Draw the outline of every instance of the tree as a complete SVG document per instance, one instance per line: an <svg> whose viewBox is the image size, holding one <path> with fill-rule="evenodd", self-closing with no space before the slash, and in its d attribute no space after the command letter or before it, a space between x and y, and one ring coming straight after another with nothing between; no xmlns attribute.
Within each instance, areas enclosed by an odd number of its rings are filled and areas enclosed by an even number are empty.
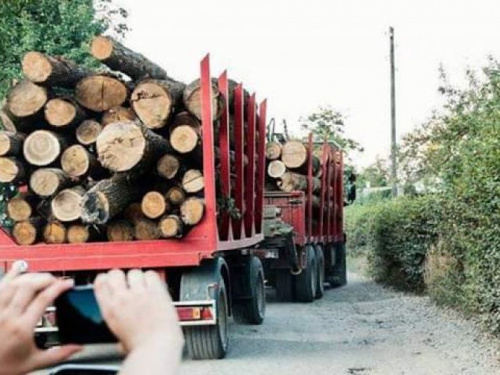
<svg viewBox="0 0 500 375"><path fill-rule="evenodd" d="M3 59L0 74L0 97L4 96L12 81L21 78L21 67L20 62L25 53L31 50L35 50L53 55L61 55L80 64L92 67L100 66L88 53L89 43L93 37L104 32L108 32L120 37L128 30L124 22L128 15L125 10L116 6L109 0L1 0L0 5L0 55Z"/></svg>
<svg viewBox="0 0 500 375"><path fill-rule="evenodd" d="M359 187L367 187L368 183L371 188L380 187L387 187L390 180L390 172L388 166L387 160L377 157L375 161L370 165L362 170L358 175L357 181Z"/></svg>

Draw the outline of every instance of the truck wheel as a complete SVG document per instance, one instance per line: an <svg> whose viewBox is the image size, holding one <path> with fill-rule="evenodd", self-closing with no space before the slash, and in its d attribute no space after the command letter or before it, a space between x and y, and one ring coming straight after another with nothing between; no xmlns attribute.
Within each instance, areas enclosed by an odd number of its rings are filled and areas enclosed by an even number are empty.
<svg viewBox="0 0 500 375"><path fill-rule="evenodd" d="M321 245L317 244L315 247L316 252L317 274L317 282L315 298L320 300L324 295L325 270L325 261L323 249Z"/></svg>
<svg viewBox="0 0 500 375"><path fill-rule="evenodd" d="M224 358L227 352L229 340L228 331L228 297L223 279L219 279L219 287L216 296L217 324L209 326L198 326L184 327L184 332L186 347L191 358L196 360L213 359L220 359Z"/></svg>
<svg viewBox="0 0 500 375"><path fill-rule="evenodd" d="M329 281L332 288L343 286L347 284L347 277L346 254L346 248L344 243L334 244L335 248L335 264L333 268L333 272L331 277Z"/></svg>
<svg viewBox="0 0 500 375"><path fill-rule="evenodd" d="M291 302L294 300L293 289L293 277L289 269L277 269L275 273L276 281L276 297L278 301L283 302Z"/></svg>
<svg viewBox="0 0 500 375"><path fill-rule="evenodd" d="M317 269L315 252L314 247L310 245L306 245L306 267L299 275L295 277L295 286L296 300L299 302L307 302L305 303L313 302L316 294L317 278Z"/></svg>
<svg viewBox="0 0 500 375"><path fill-rule="evenodd" d="M236 322L242 324L260 325L264 321L266 306L264 270L260 259L254 256L248 257L248 260L245 269L249 295L247 299L236 301L233 305L233 316Z"/></svg>

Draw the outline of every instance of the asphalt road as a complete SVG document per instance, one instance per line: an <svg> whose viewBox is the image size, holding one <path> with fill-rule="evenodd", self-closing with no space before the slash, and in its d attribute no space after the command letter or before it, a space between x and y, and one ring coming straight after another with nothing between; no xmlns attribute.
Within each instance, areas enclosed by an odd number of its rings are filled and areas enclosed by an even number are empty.
<svg viewBox="0 0 500 375"><path fill-rule="evenodd" d="M181 374L191 375L300 374L330 375L337 374L371 375L380 374L454 375L459 374L481 375L500 374L500 366L497 360L499 342L484 336L472 322L464 320L454 313L436 307L425 297L404 294L380 286L351 274L348 286L334 290L328 290L324 298L311 304L275 303L271 292L264 324L260 326L231 325L231 349L226 359L217 361L193 361L186 359L183 364ZM96 356L106 363L117 363L116 353L109 347L90 349L84 357L95 362Z"/></svg>

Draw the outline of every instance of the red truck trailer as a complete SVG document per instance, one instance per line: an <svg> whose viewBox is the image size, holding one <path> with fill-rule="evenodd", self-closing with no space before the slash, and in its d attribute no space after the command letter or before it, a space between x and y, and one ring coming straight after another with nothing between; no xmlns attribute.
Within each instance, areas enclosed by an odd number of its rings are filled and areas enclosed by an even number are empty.
<svg viewBox="0 0 500 375"><path fill-rule="evenodd" d="M88 284L100 272L115 268L127 269L138 268L155 270L165 277L174 300L181 323L184 328L187 348L194 359L212 359L225 357L228 347L228 318L231 314L239 322L260 324L264 318L265 308L265 282L262 263L252 252L264 239L262 223L264 193L266 100L257 105L255 94L246 96L241 83L234 90L234 140L235 144L234 165L235 176L231 176L231 160L229 145L228 79L226 71L218 79L218 87L226 100L225 111L218 125L218 139L214 139L212 108L212 88L209 55L201 61L202 120L203 162L205 213L203 221L180 240L163 240L132 242L100 242L77 244L18 246L5 231L0 230L0 271L4 271L17 262L30 272L42 271L75 278L77 284ZM242 218L234 219L227 212L217 213L216 183L226 198L233 197L236 207L244 214ZM53 311L49 310L38 331L39 335L45 336L58 331L53 320ZM219 147L218 169L216 174L214 147L205 147L215 144ZM245 158L256 162L244 165ZM231 177L235 185L231 187Z"/></svg>
<svg viewBox="0 0 500 375"><path fill-rule="evenodd" d="M276 289L277 298L282 301L310 302L323 296L325 281L333 287L346 284L346 263L345 240L343 229L343 209L344 205L343 182L343 157L341 148L335 143L326 141L322 144L313 144L312 134L308 137L308 188L306 192L298 191L288 192L265 192L265 239L262 244L266 251L264 262L266 276ZM319 207L313 210L313 147L320 148L321 178L321 189L319 199Z"/></svg>

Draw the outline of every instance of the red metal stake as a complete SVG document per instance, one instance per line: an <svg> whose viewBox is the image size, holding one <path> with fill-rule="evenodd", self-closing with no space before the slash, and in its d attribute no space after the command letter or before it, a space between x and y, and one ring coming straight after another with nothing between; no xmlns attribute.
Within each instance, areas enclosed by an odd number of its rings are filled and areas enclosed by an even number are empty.
<svg viewBox="0 0 500 375"><path fill-rule="evenodd" d="M243 134L244 118L243 120L244 112L244 104L243 85L239 84L235 89L234 96L234 122L235 144L235 164L236 180L234 196L235 196L235 206L243 216L244 210L244 193L245 189L244 178L244 147ZM242 232L242 220L233 220L233 233L235 239L240 239Z"/></svg>
<svg viewBox="0 0 500 375"><path fill-rule="evenodd" d="M259 109L259 122L258 126L259 136L258 140L257 161L256 193L255 214L255 227L258 234L262 233L264 192L265 184L265 153L266 131L267 99L261 102Z"/></svg>
<svg viewBox="0 0 500 375"><path fill-rule="evenodd" d="M249 98L247 109L248 117L247 124L248 128L246 154L248 158L248 165L246 166L245 187L246 187L245 194L245 209L244 220L246 237L251 237L253 234L255 194L255 151L256 129L256 97L255 93Z"/></svg>

